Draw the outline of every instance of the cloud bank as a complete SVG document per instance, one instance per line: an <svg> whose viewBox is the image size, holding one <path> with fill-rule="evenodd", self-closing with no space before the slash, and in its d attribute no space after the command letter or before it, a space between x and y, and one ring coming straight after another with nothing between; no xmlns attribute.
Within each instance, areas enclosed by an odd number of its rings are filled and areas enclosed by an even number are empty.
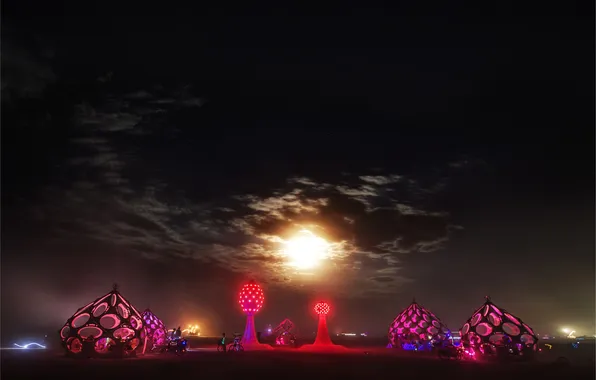
<svg viewBox="0 0 596 380"><path fill-rule="evenodd" d="M192 112L202 112L203 100L192 95L189 86L170 91L158 87L118 96L110 96L101 104L80 104L77 109L74 133L70 140L73 153L68 162L69 182L46 188L44 206L35 210L36 218L51 220L56 227L56 236L66 237L75 232L126 250L147 260L187 259L206 265L214 265L259 278L276 286L302 288L316 287L331 291L356 295L395 293L404 282L413 281L402 267L400 257L407 254L422 254L442 250L454 229L446 212L424 209L424 201L445 187L445 178L439 178L426 188L415 178L372 170L365 173L344 173L331 181L324 178L290 176L252 191L232 186L218 188L215 196L206 196L200 192L195 193L173 181L171 171L177 171L176 163L154 157L162 144L173 144L185 138L185 130L174 123L178 114ZM315 270L307 274L288 266L281 252L282 242L300 229L307 229L331 242L330 256ZM195 180L208 188L212 179L202 171ZM461 167L465 163L450 163L446 167Z"/></svg>

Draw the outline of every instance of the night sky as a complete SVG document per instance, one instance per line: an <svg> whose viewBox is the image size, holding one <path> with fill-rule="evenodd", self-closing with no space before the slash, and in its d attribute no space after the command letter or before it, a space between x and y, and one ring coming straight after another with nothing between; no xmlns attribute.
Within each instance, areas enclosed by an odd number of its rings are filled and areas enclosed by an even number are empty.
<svg viewBox="0 0 596 380"><path fill-rule="evenodd" d="M557 8L531 7L518 2L419 3L389 7L354 8L347 3L333 8L242 8L169 7L169 3L87 2L3 1L2 20L2 339L42 332L53 333L80 307L111 290L113 282L138 309L149 307L171 327L197 321L205 334L241 331L245 322L235 297L242 283L254 278L266 288L266 303L256 319L257 330L290 317L304 333L315 328L311 302L324 298L333 304L330 331L352 331L383 335L394 317L415 298L456 330L488 296L544 334L569 326L582 334L594 334L594 3L584 1L559 3ZM307 274L288 266L280 242L304 227L333 244L330 256Z"/></svg>

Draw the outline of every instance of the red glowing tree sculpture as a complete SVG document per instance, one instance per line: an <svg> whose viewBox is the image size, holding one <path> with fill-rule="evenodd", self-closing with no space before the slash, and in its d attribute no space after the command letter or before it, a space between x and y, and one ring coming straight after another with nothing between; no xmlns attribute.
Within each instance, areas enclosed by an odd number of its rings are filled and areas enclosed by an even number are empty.
<svg viewBox="0 0 596 380"><path fill-rule="evenodd" d="M254 319L254 315L262 308L264 301L264 293L260 285L259 285L253 280L243 286L239 294L239 303L243 311L247 316L245 329L242 342L245 348L257 347L262 345L258 341L255 328Z"/></svg>
<svg viewBox="0 0 596 380"><path fill-rule="evenodd" d="M313 346L328 346L333 345L329 335L327 324L327 315L330 311L330 305L325 302L318 302L314 308L315 312L318 316L318 324L317 335Z"/></svg>
<svg viewBox="0 0 596 380"><path fill-rule="evenodd" d="M316 338L314 343L301 346L299 350L318 352L340 352L349 351L346 347L334 344L330 338L327 325L327 316L331 309L330 305L326 302L319 302L314 306L314 310L318 317L318 326Z"/></svg>
<svg viewBox="0 0 596 380"><path fill-rule="evenodd" d="M520 318L515 316L504 309L501 309L491 302L490 297L486 297L486 302L479 308L475 311L462 327L460 331L461 337L463 343L479 349L483 353L488 350L495 351L501 347L511 350L518 354L528 350L535 351L538 343L538 339L532 328L523 322Z"/></svg>
<svg viewBox="0 0 596 380"><path fill-rule="evenodd" d="M427 343L444 341L450 337L450 331L444 323L433 313L417 303L414 299L411 304L395 318L389 328L389 332L388 337L390 342L390 346L396 348L402 348L408 350L419 350L431 347Z"/></svg>
<svg viewBox="0 0 596 380"><path fill-rule="evenodd" d="M152 313L150 309L146 309L142 314L142 318L144 323L145 340L144 344L143 353L145 352L147 348L151 349L155 346L161 346L166 344L167 340L167 330L164 322L159 319L156 315Z"/></svg>
<svg viewBox="0 0 596 380"><path fill-rule="evenodd" d="M144 336L143 321L140 313L117 290L116 284L112 291L83 307L79 308L75 314L69 318L59 332L63 346L69 355L78 356L134 356Z"/></svg>

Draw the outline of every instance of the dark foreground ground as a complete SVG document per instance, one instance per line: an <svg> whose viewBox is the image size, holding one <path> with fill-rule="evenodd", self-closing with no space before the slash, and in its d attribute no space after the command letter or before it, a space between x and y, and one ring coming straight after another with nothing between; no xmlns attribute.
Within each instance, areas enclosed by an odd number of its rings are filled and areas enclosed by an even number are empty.
<svg viewBox="0 0 596 380"><path fill-rule="evenodd" d="M75 379L130 379L134 378L163 379L235 378L240 379L258 378L285 379L379 379L387 377L417 379L497 379L501 380L522 379L556 379L591 380L595 378L594 368L590 366L571 367L540 363L521 363L499 364L442 361L434 357L417 357L391 354L381 351L354 350L350 353L336 354L317 354L281 349L263 352L221 353L206 349L198 349L180 357L165 354L125 360L105 359L77 360L66 358L54 352L42 351L8 350L2 352L1 379L42 379L46 378Z"/></svg>

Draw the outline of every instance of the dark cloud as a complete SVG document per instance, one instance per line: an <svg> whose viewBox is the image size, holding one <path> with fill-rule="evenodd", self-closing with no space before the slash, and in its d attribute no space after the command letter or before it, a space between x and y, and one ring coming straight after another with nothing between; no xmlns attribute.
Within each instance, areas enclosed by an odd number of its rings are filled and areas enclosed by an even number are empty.
<svg viewBox="0 0 596 380"><path fill-rule="evenodd" d="M293 189L284 194L258 200L254 196L248 206L254 210L252 214L244 219L247 225L246 230L252 234L274 235L302 226L320 229L327 238L335 241L342 240L349 241L360 249L381 252L404 252L420 250L429 251L440 242L447 240L449 222L446 214L427 212L403 204L387 195L391 189L386 187L393 182L387 177L377 176L377 180L384 185L375 187L367 187L365 192L360 191L361 185L350 187L325 186L309 180L310 189ZM380 198L387 205L383 208L368 208L369 204L376 201ZM367 198L363 200L363 192Z"/></svg>
<svg viewBox="0 0 596 380"><path fill-rule="evenodd" d="M301 176L281 177L267 183L261 183L257 191L250 191L246 181L239 186L218 186L217 193L205 193L205 188L222 182L217 173L196 179L211 185L198 187L184 183L185 179L176 175L177 165L187 165L185 156L201 146L181 145L176 159L161 155L160 146L164 139L178 145L180 128L169 124L183 113L199 111L204 102L187 87L168 89L157 87L130 92L122 96L106 95L104 101L83 102L77 106L70 138L68 182L45 187L42 204L34 210L35 218L51 226L56 238L67 239L74 235L82 235L136 254L140 258L153 261L176 259L218 266L234 272L243 273L277 285L299 289L314 286L344 294L392 293L412 279L399 275L401 254L437 251L448 241L451 229L448 214L424 209L424 200L434 196L439 187L426 177L423 182L405 175L374 170L341 174L323 178ZM329 257L316 274L300 273L288 266L281 254L282 242L301 229L308 229L332 243ZM443 183L444 178L439 175L437 181Z"/></svg>
<svg viewBox="0 0 596 380"><path fill-rule="evenodd" d="M373 277L372 279L373 281L382 282L391 282L395 280L394 277L384 276L379 276L377 277Z"/></svg>
<svg viewBox="0 0 596 380"><path fill-rule="evenodd" d="M34 99L42 96L46 87L56 81L56 75L52 66L53 50L41 35L31 35L20 30L3 26L2 31L3 36L2 51L2 102L10 102L22 98Z"/></svg>

